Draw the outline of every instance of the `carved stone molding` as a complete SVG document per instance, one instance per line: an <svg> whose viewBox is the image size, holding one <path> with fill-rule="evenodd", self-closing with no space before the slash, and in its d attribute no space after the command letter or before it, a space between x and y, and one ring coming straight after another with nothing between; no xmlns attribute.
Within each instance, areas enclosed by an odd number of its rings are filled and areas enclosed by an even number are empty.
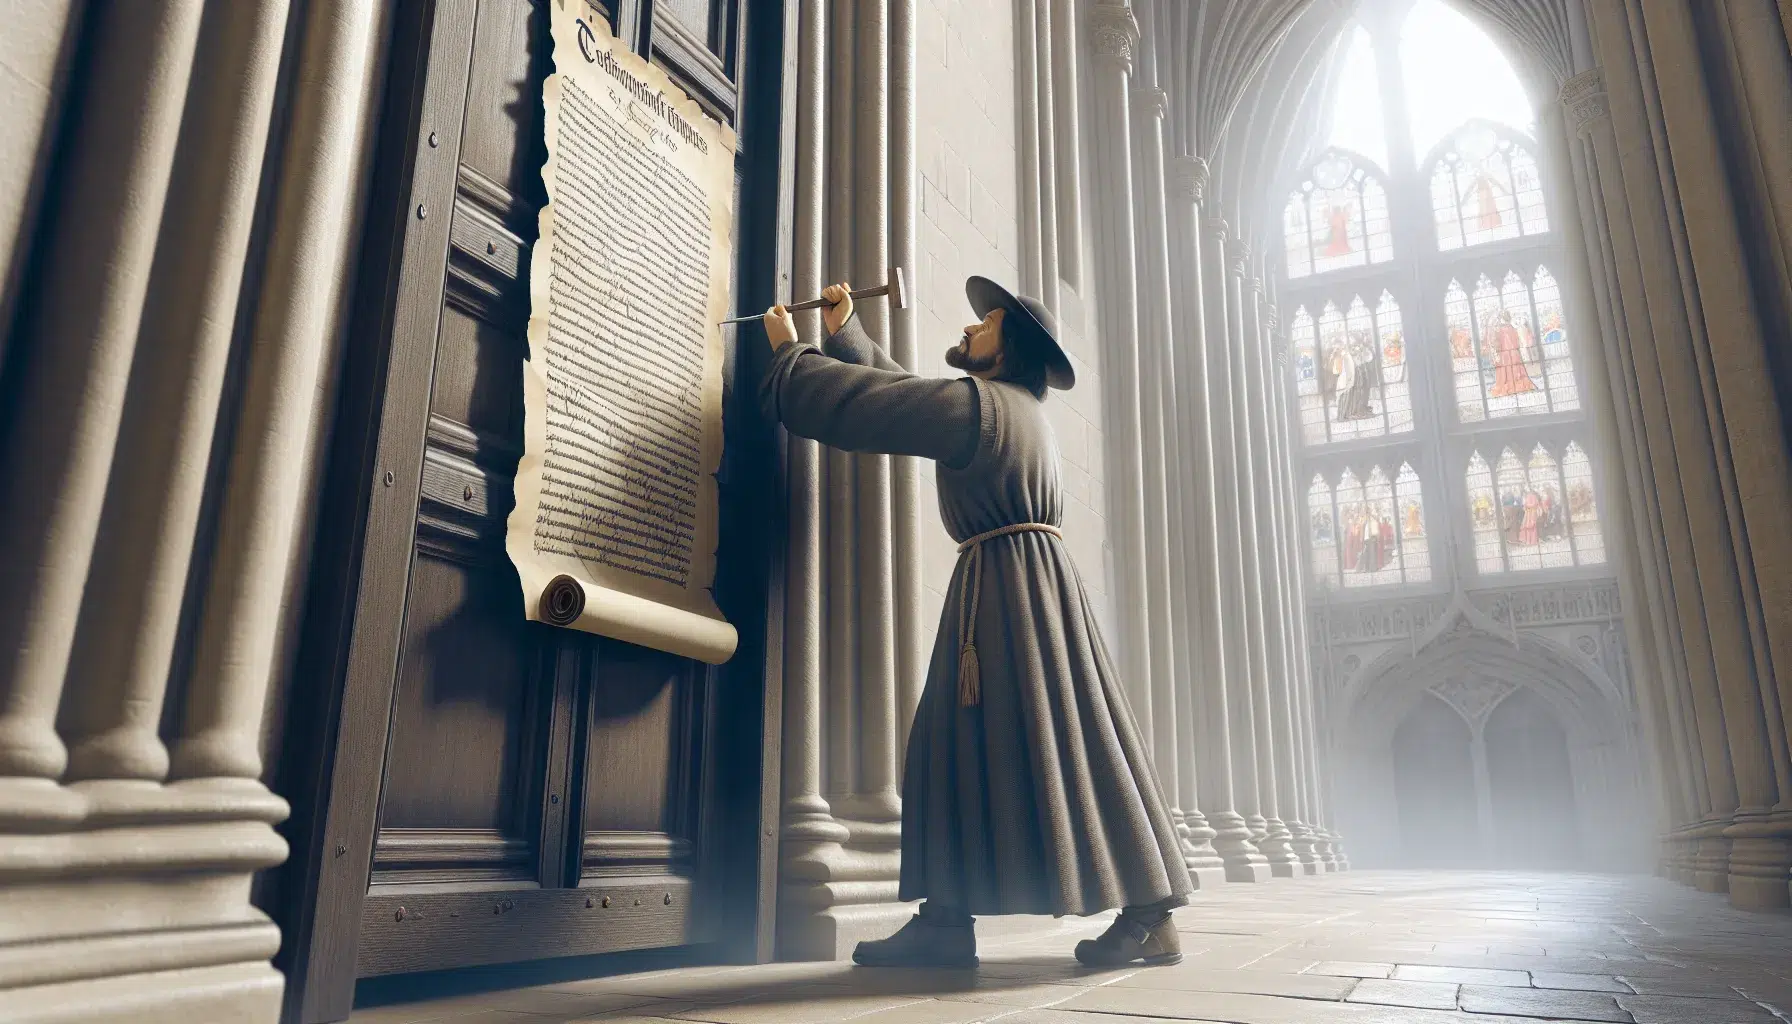
<svg viewBox="0 0 1792 1024"><path fill-rule="evenodd" d="M1225 220L1220 218L1212 218L1205 222L1206 230L1215 243L1220 246L1224 246L1230 234L1229 226Z"/></svg>
<svg viewBox="0 0 1792 1024"><path fill-rule="evenodd" d="M1189 203L1202 203L1211 172L1207 161L1199 157L1175 157L1170 162L1170 181L1175 197Z"/></svg>
<svg viewBox="0 0 1792 1024"><path fill-rule="evenodd" d="M1579 137L1586 139L1598 122L1608 115L1607 97L1601 68L1595 67L1568 80L1561 89L1560 100L1566 111L1571 125Z"/></svg>
<svg viewBox="0 0 1792 1024"><path fill-rule="evenodd" d="M1164 119L1168 114L1169 94L1161 88L1134 88L1129 95L1135 113L1154 117L1160 120Z"/></svg>
<svg viewBox="0 0 1792 1024"><path fill-rule="evenodd" d="M1428 688L1429 692L1451 705L1471 724L1477 725L1503 700L1518 688L1512 683L1483 676L1454 676Z"/></svg>
<svg viewBox="0 0 1792 1024"><path fill-rule="evenodd" d="M1262 315L1265 328L1273 338L1277 336L1280 326L1279 312L1274 304L1266 304ZM1282 350L1287 347L1278 337L1278 350Z"/></svg>
<svg viewBox="0 0 1792 1024"><path fill-rule="evenodd" d="M1226 254L1230 272L1241 277L1245 275L1251 252L1249 244L1242 239L1232 238L1227 240Z"/></svg>
<svg viewBox="0 0 1792 1024"><path fill-rule="evenodd" d="M1097 57L1112 64L1124 73L1131 74L1134 53L1140 37L1140 30L1129 4L1123 1L1095 4L1091 12L1091 27L1092 43Z"/></svg>

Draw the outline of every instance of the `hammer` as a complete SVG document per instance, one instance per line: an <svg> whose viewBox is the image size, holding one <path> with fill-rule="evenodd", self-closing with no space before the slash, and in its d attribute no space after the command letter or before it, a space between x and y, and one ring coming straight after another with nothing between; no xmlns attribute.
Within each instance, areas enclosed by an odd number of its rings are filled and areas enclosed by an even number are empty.
<svg viewBox="0 0 1792 1024"><path fill-rule="evenodd" d="M900 267L890 267L888 283L882 285L848 292L851 298L856 300L888 295L892 309L904 309L908 306L904 275ZM820 308L831 304L824 297L789 305L785 308L790 312ZM764 313L723 320L720 324L730 324L762 320Z"/></svg>

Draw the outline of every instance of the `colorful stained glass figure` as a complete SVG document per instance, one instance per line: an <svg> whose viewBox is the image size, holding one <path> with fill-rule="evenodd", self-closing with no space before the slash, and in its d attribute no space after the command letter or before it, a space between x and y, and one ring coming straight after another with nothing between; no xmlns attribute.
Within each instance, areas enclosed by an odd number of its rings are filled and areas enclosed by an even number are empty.
<svg viewBox="0 0 1792 1024"><path fill-rule="evenodd" d="M1296 391L1303 442L1309 445L1322 444L1328 440L1326 408L1327 403L1320 381L1317 326L1305 305L1297 308L1290 325L1290 336L1295 352Z"/></svg>
<svg viewBox="0 0 1792 1024"><path fill-rule="evenodd" d="M1437 157L1430 182L1439 248L1446 251L1512 238L1548 233L1549 227L1537 163L1526 148L1486 122L1472 122L1457 132Z"/></svg>
<svg viewBox="0 0 1792 1024"><path fill-rule="evenodd" d="M1492 474L1479 452L1471 454L1465 476L1478 571L1482 574L1599 564L1606 560L1597 515L1590 462L1578 443L1569 442L1559 461L1546 444L1536 444L1524 460L1509 446L1503 450Z"/></svg>
<svg viewBox="0 0 1792 1024"><path fill-rule="evenodd" d="M1310 445L1412 431L1413 415L1400 306L1389 292L1383 291L1373 312L1360 296L1353 297L1346 313L1333 302L1324 304L1316 323L1305 305L1297 308L1289 330L1295 351L1294 372L1303 440Z"/></svg>
<svg viewBox="0 0 1792 1024"><path fill-rule="evenodd" d="M1528 281L1513 271L1506 274L1498 286L1486 274L1479 277L1471 300L1459 281L1451 281L1445 293L1446 335L1450 349L1459 417L1464 422L1476 422L1489 418L1578 409L1578 393L1557 284L1547 268L1539 267Z"/></svg>
<svg viewBox="0 0 1792 1024"><path fill-rule="evenodd" d="M1296 279L1337 269L1385 262L1393 258L1391 226L1386 194L1380 181L1343 151L1331 151L1314 164L1310 178L1290 195L1284 211L1284 242L1287 276Z"/></svg>
<svg viewBox="0 0 1792 1024"><path fill-rule="evenodd" d="M1394 485L1398 504L1399 526L1399 538L1405 582L1423 582L1430 580L1428 543L1425 538L1423 498L1419 476L1410 464L1402 463Z"/></svg>
<svg viewBox="0 0 1792 1024"><path fill-rule="evenodd" d="M1308 493L1309 527L1314 576L1323 587L1335 587L1338 583L1338 568L1335 517L1332 491L1322 475L1314 474Z"/></svg>

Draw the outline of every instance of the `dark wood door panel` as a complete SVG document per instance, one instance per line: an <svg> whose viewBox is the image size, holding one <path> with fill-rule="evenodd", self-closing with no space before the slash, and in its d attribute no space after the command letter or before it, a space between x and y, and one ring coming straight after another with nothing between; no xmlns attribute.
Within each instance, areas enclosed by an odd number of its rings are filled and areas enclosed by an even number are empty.
<svg viewBox="0 0 1792 1024"><path fill-rule="evenodd" d="M303 912L281 961L293 983L292 1015L309 1024L346 1017L355 978L388 974L749 938L765 947L773 834L759 835L777 798L761 794L764 743L775 766L776 709L762 689L766 543L742 523L770 520L770 440L732 397L763 353L726 359L722 537L717 596L743 631L742 655L726 671L610 640L526 622L504 539L522 441L529 261L544 200L541 83L551 68L547 5L563 0L400 0L364 265L324 506L327 516L304 659L330 694L316 713L315 760L293 766L301 786L295 855L314 867L292 892ZM788 184L779 174L784 63L779 35L795 23L779 5L756 23L757 50L771 53L750 92L776 113L742 128L740 0L607 0L598 4L636 52L648 54L713 115L742 131L742 176L757 192L737 199L740 256L733 264L750 306L769 303L788 228L783 218Z"/></svg>
<svg viewBox="0 0 1792 1024"><path fill-rule="evenodd" d="M547 0L482 0L475 35L460 156L465 167L536 209L545 203L545 187L538 172L545 159L541 86L552 66Z"/></svg>
<svg viewBox="0 0 1792 1024"><path fill-rule="evenodd" d="M356 968L359 977L667 947L683 943L693 932L697 914L690 880L671 877L649 881L630 879L579 889L542 889L496 893L440 893L372 894L363 902L360 918L361 942Z"/></svg>
<svg viewBox="0 0 1792 1024"><path fill-rule="evenodd" d="M451 559L426 548L415 559L394 710L394 726L382 803L381 828L484 828L516 834L531 824L521 812L528 799L540 702L531 698L542 682L532 670L532 631L524 629L514 570L507 561L473 549L467 559Z"/></svg>

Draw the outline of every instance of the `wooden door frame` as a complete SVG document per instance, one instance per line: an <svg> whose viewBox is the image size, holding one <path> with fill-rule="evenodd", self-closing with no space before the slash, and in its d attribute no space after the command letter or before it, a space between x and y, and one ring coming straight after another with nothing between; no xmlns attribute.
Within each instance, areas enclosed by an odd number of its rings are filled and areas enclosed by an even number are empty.
<svg viewBox="0 0 1792 1024"><path fill-rule="evenodd" d="M273 892L284 944L275 962L288 976L284 1019L305 1024L345 1019L352 1009L372 858L403 625L402 616L357 615L357 608L404 608L411 574L432 380L439 334L478 0L401 0L396 6L365 232L325 477L278 784L295 809L284 830L292 851ZM782 431L762 421L755 394L769 351L744 339L724 364L724 415L728 432L719 476L722 522L715 596L742 638L730 663L707 671L711 714L749 727L713 731L719 745L704 767L757 754L759 776L725 780L705 812L702 883L689 899L704 903L713 955L740 962L770 959L775 922L781 723L781 681L783 577ZM788 290L791 247L795 0L743 0L736 26L740 195L776 195L777 203L737 203L736 308L761 309ZM618 26L638 32L651 21L651 0L615 0ZM758 842L729 864L713 836L744 836L749 827Z"/></svg>

